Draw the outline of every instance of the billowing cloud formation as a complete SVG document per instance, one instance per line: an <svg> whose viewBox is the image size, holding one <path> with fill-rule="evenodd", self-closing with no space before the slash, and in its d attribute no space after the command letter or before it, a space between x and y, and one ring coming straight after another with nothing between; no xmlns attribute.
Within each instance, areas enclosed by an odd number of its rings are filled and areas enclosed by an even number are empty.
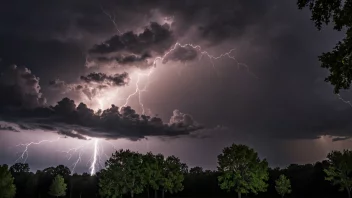
<svg viewBox="0 0 352 198"><path fill-rule="evenodd" d="M103 73L91 73L86 76L81 76L80 78L87 83L91 83L106 84L112 86L122 86L127 85L130 80L128 73L125 72L121 74L107 75Z"/></svg>
<svg viewBox="0 0 352 198"><path fill-rule="evenodd" d="M2 130L6 131L10 131L19 132L17 129L11 126L5 125L0 124L0 132Z"/></svg>
<svg viewBox="0 0 352 198"><path fill-rule="evenodd" d="M30 110L20 110L2 111L3 119L9 122L15 122L28 125L32 128L57 131L61 134L71 137L82 139L86 139L86 136L93 137L113 139L122 138L127 138L135 140L149 136L173 136L186 135L203 128L195 122L190 115L175 111L170 123L165 124L160 118L137 114L130 106L120 108L114 105L103 111L95 112L82 102L77 107L74 101L65 97L54 106L48 107L41 107Z"/></svg>
<svg viewBox="0 0 352 198"><path fill-rule="evenodd" d="M65 81L58 79L53 80L49 82L50 88L61 91L61 93L65 94L69 92L81 92L90 100L99 93L99 91L112 87L116 87L128 85L130 81L129 74L125 72L121 73L117 73L112 75L108 75L104 73L98 72L94 72L84 76L80 76L80 82L74 83L66 83Z"/></svg>
<svg viewBox="0 0 352 198"><path fill-rule="evenodd" d="M185 114L176 109L176 110L173 111L173 115L170 119L169 123L172 125L179 126L187 126L185 127L193 126L194 122L194 121L191 115L187 114Z"/></svg>
<svg viewBox="0 0 352 198"><path fill-rule="evenodd" d="M40 91L39 78L32 74L30 70L25 67L19 67L15 65L6 68L1 72L0 77L0 108L15 107L32 108L44 105L46 101L42 96L42 94Z"/></svg>
<svg viewBox="0 0 352 198"><path fill-rule="evenodd" d="M174 44L176 40L173 35L169 25L167 24L161 25L157 23L153 22L141 33L137 34L130 31L125 33L121 35L116 35L111 38L103 43L93 46L93 48L89 50L89 61L98 64L104 63L113 62L119 65L130 65L137 66L143 68L151 66L153 64L153 60L148 60L149 58L162 55Z"/></svg>

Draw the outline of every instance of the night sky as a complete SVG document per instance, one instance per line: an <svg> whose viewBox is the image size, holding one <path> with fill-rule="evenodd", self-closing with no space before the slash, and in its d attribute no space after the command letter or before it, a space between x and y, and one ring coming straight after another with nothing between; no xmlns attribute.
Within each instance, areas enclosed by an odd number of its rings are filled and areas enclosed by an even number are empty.
<svg viewBox="0 0 352 198"><path fill-rule="evenodd" d="M309 10L298 10L295 1L269 0L264 1L232 0L119 0L89 0L27 1L13 0L1 3L0 12L0 163L28 162L33 170L64 164L72 169L77 162L74 172L88 172L94 157L94 148L98 149L96 169L102 168L104 161L114 149L129 149L143 153L150 151L167 155L175 155L190 166L201 166L207 169L215 169L218 155L223 148L233 143L245 144L253 148L273 166L285 166L292 163L310 163L324 159L328 151L351 148L352 106L346 102L352 97L348 91L343 91L340 96L334 95L332 86L323 80L329 73L320 67L317 56L332 49L338 41L342 39L344 33L334 32L330 26L317 31L310 19ZM25 145L32 142L37 144Z"/></svg>

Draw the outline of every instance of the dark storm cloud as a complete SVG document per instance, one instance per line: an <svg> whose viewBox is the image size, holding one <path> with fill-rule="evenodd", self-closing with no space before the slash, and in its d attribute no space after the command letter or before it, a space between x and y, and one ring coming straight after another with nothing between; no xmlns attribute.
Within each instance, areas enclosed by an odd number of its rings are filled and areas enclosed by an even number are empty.
<svg viewBox="0 0 352 198"><path fill-rule="evenodd" d="M19 132L17 129L12 126L0 124L0 131L3 130L4 131L8 131Z"/></svg>
<svg viewBox="0 0 352 198"><path fill-rule="evenodd" d="M139 34L135 34L134 32L127 32L121 35L116 35L101 44L96 44L93 48L89 50L89 61L93 61L97 64L104 63L111 61L115 61L118 65L130 65L144 67L152 66L153 62L151 60L149 63L147 59L153 56L161 56L175 43L176 39L172 33L168 24L161 25L157 23L152 22L143 32Z"/></svg>
<svg viewBox="0 0 352 198"><path fill-rule="evenodd" d="M160 118L137 114L130 106L120 108L113 105L110 108L100 112L95 112L87 107L84 103L80 103L77 107L74 101L64 97L56 106L38 108L31 110L10 110L1 112L4 120L24 123L33 128L56 131L60 134L81 139L86 139L85 136L111 139L126 138L134 140L145 138L147 136L157 136L174 137L182 135L187 135L194 131L203 128L195 122L191 116L175 111L172 120L166 125Z"/></svg>
<svg viewBox="0 0 352 198"><path fill-rule="evenodd" d="M63 135L70 137L84 140L87 140L87 138L77 132L73 130L62 130L64 129L61 130L57 133Z"/></svg>
<svg viewBox="0 0 352 198"><path fill-rule="evenodd" d="M41 88L39 84L39 78L32 74L28 68L24 67L19 67L15 65L9 66L11 67L6 67L1 71L0 76L0 95L1 93L0 102L0 108L15 107L29 108L33 108L44 105L46 101L42 96L42 94L40 91Z"/></svg>
<svg viewBox="0 0 352 198"><path fill-rule="evenodd" d="M347 140L352 138L352 137L336 137L332 139L333 142L340 141L342 141Z"/></svg>
<svg viewBox="0 0 352 198"><path fill-rule="evenodd" d="M109 75L102 73L91 73L85 76L81 76L80 79L87 83L94 83L107 84L111 86L124 86L128 84L130 79L128 73L125 72L120 74Z"/></svg>

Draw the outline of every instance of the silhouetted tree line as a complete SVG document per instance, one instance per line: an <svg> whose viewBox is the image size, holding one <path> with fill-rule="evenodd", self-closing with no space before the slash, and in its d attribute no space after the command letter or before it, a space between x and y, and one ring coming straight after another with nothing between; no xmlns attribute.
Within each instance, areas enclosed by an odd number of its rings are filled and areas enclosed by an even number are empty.
<svg viewBox="0 0 352 198"><path fill-rule="evenodd" d="M350 197L352 186L352 151L346 150L341 152L335 151L329 153L326 160L312 164L306 164L302 165L292 164L285 168L270 168L265 160L260 160L256 152L252 149L244 145L234 145L224 148L223 152L218 157L218 170L205 170L201 167L195 167L189 168L175 156L165 157L161 154L155 155L151 153L143 154L126 150L118 150L105 162L106 167L93 175L87 173L79 174L72 174L69 168L62 165L39 170L34 173L30 171L29 165L24 163L17 163L9 167L5 165L0 166L0 198L28 198L65 197L69 198L122 197L200 197L262 197L267 198L284 197L301 198L310 197L329 198Z"/></svg>

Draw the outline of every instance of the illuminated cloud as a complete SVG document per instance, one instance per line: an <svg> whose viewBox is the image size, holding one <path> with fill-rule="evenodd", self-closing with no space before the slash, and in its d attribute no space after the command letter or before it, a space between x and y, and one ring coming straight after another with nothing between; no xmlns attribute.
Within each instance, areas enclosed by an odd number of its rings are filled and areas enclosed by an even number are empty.
<svg viewBox="0 0 352 198"><path fill-rule="evenodd" d="M27 108L33 108L41 106L46 103L46 98L42 97L41 88L39 84L39 78L32 74L28 68L24 67L19 67L15 65L11 65L13 66L7 67L1 71L0 78L0 108L16 107Z"/></svg>

